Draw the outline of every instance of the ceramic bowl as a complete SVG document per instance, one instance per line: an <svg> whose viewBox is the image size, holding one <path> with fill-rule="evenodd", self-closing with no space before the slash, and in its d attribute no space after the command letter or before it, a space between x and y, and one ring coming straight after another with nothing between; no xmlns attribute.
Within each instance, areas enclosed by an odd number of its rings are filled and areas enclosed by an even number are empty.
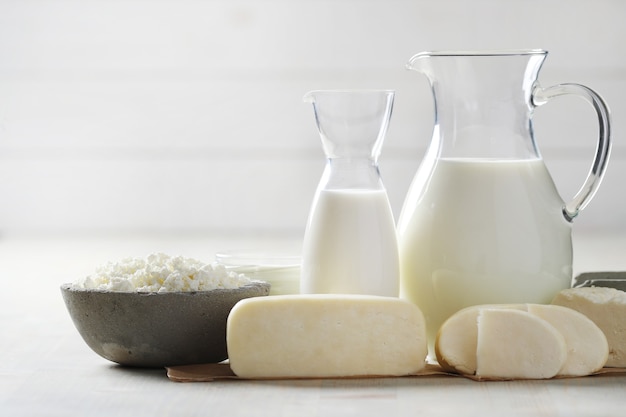
<svg viewBox="0 0 626 417"><path fill-rule="evenodd" d="M270 283L256 282L236 289L217 289L212 291L156 293L118 292L75 288L70 284L61 285L61 292L67 308L77 330L90 348L104 358L122 365L142 367L156 367L221 362L227 358L226 335L226 322L231 309L239 301L246 298L269 295Z"/></svg>

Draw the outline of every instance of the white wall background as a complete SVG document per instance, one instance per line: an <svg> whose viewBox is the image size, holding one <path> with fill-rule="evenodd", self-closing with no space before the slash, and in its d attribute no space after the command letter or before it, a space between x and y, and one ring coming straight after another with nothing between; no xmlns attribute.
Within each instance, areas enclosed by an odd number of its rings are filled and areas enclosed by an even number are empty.
<svg viewBox="0 0 626 417"><path fill-rule="evenodd" d="M626 105L626 2L619 0L473 0L57 0L0 0L0 233L224 232L235 233L300 234L324 163L311 108L300 100L307 90L331 88L388 88L397 90L394 114L379 163L396 216L432 132L432 101L426 81L420 75L403 69L407 60L418 51L438 49L541 48L551 51L539 78L544 86L560 82L580 82L597 90L612 107L614 148L606 178L594 200L575 222L580 230L626 232L626 198L622 197L626 172L626 145L622 139ZM536 110L536 138L564 198L572 196L585 178L595 148L597 124L593 110L584 101L565 97Z"/></svg>

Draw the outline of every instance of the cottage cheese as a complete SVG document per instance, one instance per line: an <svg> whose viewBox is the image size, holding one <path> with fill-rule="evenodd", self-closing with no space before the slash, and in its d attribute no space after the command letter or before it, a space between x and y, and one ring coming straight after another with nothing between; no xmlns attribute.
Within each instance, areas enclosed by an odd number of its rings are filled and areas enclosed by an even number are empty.
<svg viewBox="0 0 626 417"><path fill-rule="evenodd" d="M244 275L227 270L223 265L215 264L206 264L197 260L180 256L172 257L162 253L148 255L145 259L135 258L127 258L115 263L110 262L97 268L94 274L87 276L73 284L74 288L103 290L121 292L182 292L205 291L217 289L233 289L252 283L251 279Z"/></svg>

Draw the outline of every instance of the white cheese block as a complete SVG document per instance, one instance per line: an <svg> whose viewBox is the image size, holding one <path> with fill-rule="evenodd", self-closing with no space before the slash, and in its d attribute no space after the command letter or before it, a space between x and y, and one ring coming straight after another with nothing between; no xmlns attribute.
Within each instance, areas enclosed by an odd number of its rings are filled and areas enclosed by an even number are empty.
<svg viewBox="0 0 626 417"><path fill-rule="evenodd" d="M245 299L236 304L229 316L227 326L227 342L230 365L236 375L243 378L318 377L385 376L400 376L416 373L424 367L427 353L427 341L423 314L414 304L398 298L373 296L320 294L316 295L283 295Z"/></svg>
<svg viewBox="0 0 626 417"><path fill-rule="evenodd" d="M516 379L543 379L555 377L565 362L567 355L565 340L558 330L544 320L525 312L511 309L491 309L487 308L479 311L477 326L476 376L481 378Z"/></svg>
<svg viewBox="0 0 626 417"><path fill-rule="evenodd" d="M593 321L604 333L608 342L609 352L606 367L626 367L626 292L606 287L582 287L563 290L556 295L552 303L570 308L580 312Z"/></svg>

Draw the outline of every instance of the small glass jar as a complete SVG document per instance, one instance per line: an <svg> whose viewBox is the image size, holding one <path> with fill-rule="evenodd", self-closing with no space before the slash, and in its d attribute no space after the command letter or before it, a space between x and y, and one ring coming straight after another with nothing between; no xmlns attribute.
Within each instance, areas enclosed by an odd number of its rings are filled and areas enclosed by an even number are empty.
<svg viewBox="0 0 626 417"><path fill-rule="evenodd" d="M282 255L259 252L235 251L225 251L216 254L215 256L217 263L223 265L229 270L244 274L254 280L258 280L267 282L271 284L270 295L300 294L300 275L301 257L293 255Z"/></svg>

